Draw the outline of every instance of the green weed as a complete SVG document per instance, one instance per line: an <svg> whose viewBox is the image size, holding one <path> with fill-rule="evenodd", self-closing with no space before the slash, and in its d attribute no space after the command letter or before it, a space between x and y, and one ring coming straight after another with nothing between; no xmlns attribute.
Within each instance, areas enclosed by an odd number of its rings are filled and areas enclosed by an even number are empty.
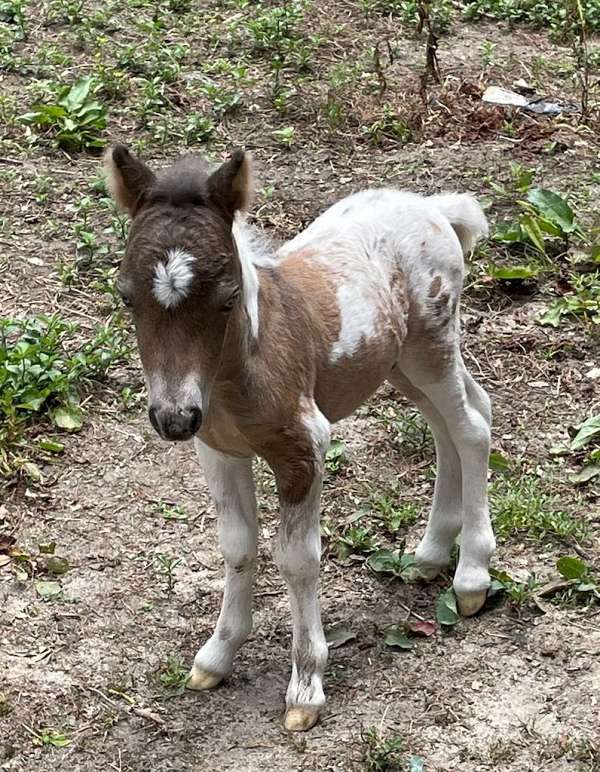
<svg viewBox="0 0 600 772"><path fill-rule="evenodd" d="M546 311L538 317L538 322L543 325L549 325L557 328L565 320L590 322L596 325L600 325L600 270L585 274L570 273L567 280L572 290L551 303Z"/></svg>
<svg viewBox="0 0 600 772"><path fill-rule="evenodd" d="M91 340L79 343L75 337L77 326L55 315L23 320L0 318L0 474L9 478L20 469L35 475L35 466L30 459L54 450L53 445L41 437L44 431L59 430L78 431L83 423L83 413L80 407L82 393L90 389L92 382L104 376L110 365L124 357L129 351L121 329L110 322L99 327Z"/></svg>
<svg viewBox="0 0 600 772"><path fill-rule="evenodd" d="M399 492L395 490L388 493L372 493L369 502L370 507L373 511L373 516L380 520L386 529L391 534L395 534L403 527L415 523L419 516L420 508L413 502L405 502L398 504Z"/></svg>
<svg viewBox="0 0 600 772"><path fill-rule="evenodd" d="M188 670L184 665L178 655L172 654L168 654L163 662L161 662L157 675L157 680L163 688L170 690L179 690L183 688L188 676Z"/></svg>
<svg viewBox="0 0 600 772"><path fill-rule="evenodd" d="M559 37L570 19L570 14L574 14L574 6L569 7L568 2L555 2L551 0L474 0L466 5L464 12L464 18L468 20L483 18L493 18L506 20L512 23L526 23L541 27L550 27ZM582 0L582 6L586 23L591 30L600 30L600 0Z"/></svg>
<svg viewBox="0 0 600 772"><path fill-rule="evenodd" d="M377 549L377 538L368 527L351 525L345 529L338 539L337 546L337 553L340 558L346 558L350 555L364 553L368 554Z"/></svg>
<svg viewBox="0 0 600 772"><path fill-rule="evenodd" d="M374 144L381 145L386 139L394 141L402 145L406 143L412 139L413 135L412 129L406 119L398 115L389 104L384 104L381 117L371 124L362 128L363 135L368 137Z"/></svg>
<svg viewBox="0 0 600 772"><path fill-rule="evenodd" d="M46 102L34 105L31 111L21 116L20 120L36 132L31 137L33 141L48 140L67 150L78 151L97 150L105 145L101 135L106 127L107 117L106 108L93 97L99 86L95 80L89 77L78 80L73 86L63 86L57 83L51 83L46 88Z"/></svg>
<svg viewBox="0 0 600 772"><path fill-rule="evenodd" d="M414 756L410 758L406 755L404 740L396 733L384 738L375 727L370 727L360 734L364 747L364 754L363 759L365 772L405 772L409 770L423 770L422 759Z"/></svg>

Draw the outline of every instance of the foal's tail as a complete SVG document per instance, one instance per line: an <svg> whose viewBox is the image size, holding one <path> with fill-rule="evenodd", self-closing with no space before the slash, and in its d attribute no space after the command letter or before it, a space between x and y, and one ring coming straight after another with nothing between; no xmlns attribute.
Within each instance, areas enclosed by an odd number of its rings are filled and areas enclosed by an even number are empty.
<svg viewBox="0 0 600 772"><path fill-rule="evenodd" d="M464 255L470 253L478 240L483 237L487 237L489 230L486 218L480 205L474 197L468 194L431 195L428 200L447 218L454 230L460 242Z"/></svg>

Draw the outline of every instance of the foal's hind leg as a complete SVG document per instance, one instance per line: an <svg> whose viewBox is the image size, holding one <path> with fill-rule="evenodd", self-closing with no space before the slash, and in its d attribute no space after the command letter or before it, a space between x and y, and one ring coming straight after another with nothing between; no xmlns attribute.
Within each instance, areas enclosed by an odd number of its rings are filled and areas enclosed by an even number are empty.
<svg viewBox="0 0 600 772"><path fill-rule="evenodd" d="M391 381L401 392L413 402L428 422L435 440L437 471L432 506L424 536L416 549L415 556L420 571L426 578L431 579L450 563L453 544L462 527L462 472L460 459L443 417L424 393L415 387L401 374L395 373Z"/></svg>
<svg viewBox="0 0 600 772"><path fill-rule="evenodd" d="M220 547L225 560L225 587L221 610L214 633L198 652L187 684L188 688L202 690L214 687L231 672L234 656L251 631L252 623L252 588L257 546L257 519L251 459L232 458L216 452L197 440L195 445L217 512Z"/></svg>
<svg viewBox="0 0 600 772"><path fill-rule="evenodd" d="M453 583L461 612L465 615L474 614L483 605L490 582L488 567L490 557L496 545L490 521L487 496L487 477L490 442L491 411L487 395L466 370L459 354L435 383L419 383L419 388L429 399L443 419L460 460L462 475L462 500L463 518L459 561Z"/></svg>

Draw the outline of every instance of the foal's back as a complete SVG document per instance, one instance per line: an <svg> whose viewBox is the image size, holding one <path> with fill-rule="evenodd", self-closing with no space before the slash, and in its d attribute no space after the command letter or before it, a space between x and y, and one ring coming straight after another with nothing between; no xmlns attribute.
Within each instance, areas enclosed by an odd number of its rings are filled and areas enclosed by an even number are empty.
<svg viewBox="0 0 600 772"><path fill-rule="evenodd" d="M314 281L315 275L330 285L332 301L338 312L337 328L319 364L315 396L320 408L331 421L349 414L387 378L400 359L407 339L411 344L420 336L443 341L444 348L451 347L457 332L456 315L463 278L463 250L459 237L461 226L484 230L485 221L478 205L469 196L424 197L390 189L362 191L339 201L320 216L305 230L280 249L280 270L293 282ZM307 295L316 315L331 313L325 293L311 299L310 290ZM457 222L453 227L448 215Z"/></svg>

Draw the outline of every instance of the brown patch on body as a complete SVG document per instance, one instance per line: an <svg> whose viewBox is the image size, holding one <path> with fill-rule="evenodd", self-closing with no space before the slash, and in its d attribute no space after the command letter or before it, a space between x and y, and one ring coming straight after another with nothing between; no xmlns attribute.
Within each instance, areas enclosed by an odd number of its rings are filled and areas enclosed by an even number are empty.
<svg viewBox="0 0 600 772"><path fill-rule="evenodd" d="M441 283L442 281L440 276L436 276L431 283L428 294L430 298L434 298L439 294L441 287Z"/></svg>

